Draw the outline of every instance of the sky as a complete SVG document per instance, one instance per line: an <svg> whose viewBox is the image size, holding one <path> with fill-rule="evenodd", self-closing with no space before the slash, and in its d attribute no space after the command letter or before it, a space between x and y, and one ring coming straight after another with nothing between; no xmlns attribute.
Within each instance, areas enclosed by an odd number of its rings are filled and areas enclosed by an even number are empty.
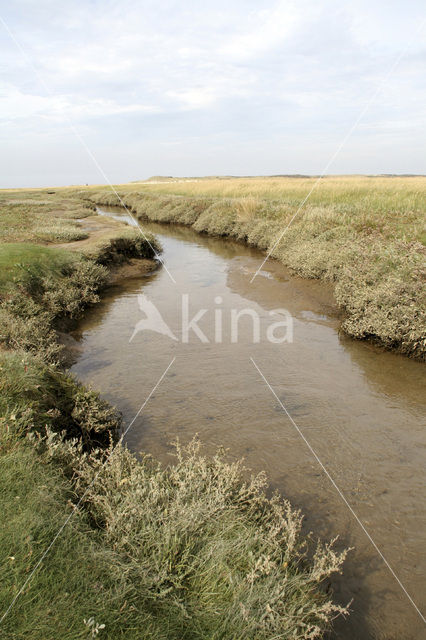
<svg viewBox="0 0 426 640"><path fill-rule="evenodd" d="M426 173L426 23L425 0L266 0L179 0L114 0L0 0L0 187L39 186L134 181L157 175L177 176L307 174L336 173ZM369 105L347 140L346 136Z"/></svg>

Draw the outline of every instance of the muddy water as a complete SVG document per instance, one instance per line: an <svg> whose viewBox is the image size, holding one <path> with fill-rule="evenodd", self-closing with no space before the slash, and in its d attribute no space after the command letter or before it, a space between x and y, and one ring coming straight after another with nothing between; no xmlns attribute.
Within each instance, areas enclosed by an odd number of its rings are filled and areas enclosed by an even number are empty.
<svg viewBox="0 0 426 640"><path fill-rule="evenodd" d="M353 599L350 621L336 623L335 636L344 639L417 639L425 637L422 620L272 394L251 362L253 358L355 511L419 608L426 612L425 584L426 564L424 553L426 518L424 495L425 440L424 433L424 365L339 336L339 321L330 291L320 283L291 277L282 266L270 261L251 285L250 280L263 258L259 252L229 241L201 236L189 229L148 223L143 227L156 233L164 247L163 260L176 281L174 285L163 267L145 277L132 279L113 289L85 318L74 335L80 342L80 353L72 371L81 379L92 384L121 409L127 422L132 419L174 356L176 360L127 435L127 443L134 451L146 450L167 463L170 459L170 442L177 436L185 442L197 433L209 452L224 444L234 458L243 456L254 471L266 470L272 483L306 514L305 527L324 537L340 536L338 546L355 546L346 564L344 576L331 581L336 599L343 604ZM137 304L141 291L155 305L177 339L143 329L129 342L137 323L146 317ZM285 316L270 316L271 309L286 308L293 317L293 343L276 344L266 340L267 327ZM191 331L188 344L182 343L181 294L189 294L190 319L200 309L208 309L198 325L210 342L204 343ZM238 343L231 343L230 321L232 310L252 309L260 318L260 343L253 344L253 318L240 319ZM219 308L221 317L222 343L215 343L215 313ZM278 337L284 333L283 327L274 333Z"/></svg>

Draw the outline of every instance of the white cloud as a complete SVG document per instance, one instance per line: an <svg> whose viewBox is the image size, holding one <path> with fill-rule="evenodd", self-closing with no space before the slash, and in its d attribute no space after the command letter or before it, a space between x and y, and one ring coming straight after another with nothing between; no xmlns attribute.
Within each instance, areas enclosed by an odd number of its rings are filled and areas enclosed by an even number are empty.
<svg viewBox="0 0 426 640"><path fill-rule="evenodd" d="M232 37L221 49L221 53L234 59L240 60L249 59L266 53L277 47L293 34L296 27L301 21L301 16L296 9L293 2L285 1L280 1L270 8L255 11L248 15L247 27Z"/></svg>
<svg viewBox="0 0 426 640"><path fill-rule="evenodd" d="M214 90L207 87L202 88L198 88L186 89L182 91L169 91L166 95L174 99L177 99L185 108L194 109L205 107L212 105L219 96Z"/></svg>
<svg viewBox="0 0 426 640"><path fill-rule="evenodd" d="M13 86L3 85L0 89L0 121L10 121L41 116L59 121L76 118L114 115L134 113L157 113L162 110L158 107L153 105L135 104L119 104L111 100L101 98L97 99L88 99L80 98L76 100L72 97L63 95L57 96L45 96L26 94Z"/></svg>

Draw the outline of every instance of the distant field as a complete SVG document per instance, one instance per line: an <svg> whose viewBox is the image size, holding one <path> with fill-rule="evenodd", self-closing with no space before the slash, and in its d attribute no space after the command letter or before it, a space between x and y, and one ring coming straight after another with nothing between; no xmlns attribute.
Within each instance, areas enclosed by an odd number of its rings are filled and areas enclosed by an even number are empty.
<svg viewBox="0 0 426 640"><path fill-rule="evenodd" d="M361 224L365 229L369 227L387 235L397 234L401 238L426 242L425 228L426 198L426 177L377 177L355 176L330 176L322 179L311 194L302 211L307 211L317 207L325 207L329 214L336 213L341 215L345 224L351 224L358 229ZM288 209L297 208L316 182L317 178L255 177L253 178L238 178L182 179L178 182L173 181L132 183L119 186L126 191L141 191L149 193L174 194L195 197L254 199L249 203L252 207L262 204L255 199L269 201L282 208L274 213L285 217Z"/></svg>

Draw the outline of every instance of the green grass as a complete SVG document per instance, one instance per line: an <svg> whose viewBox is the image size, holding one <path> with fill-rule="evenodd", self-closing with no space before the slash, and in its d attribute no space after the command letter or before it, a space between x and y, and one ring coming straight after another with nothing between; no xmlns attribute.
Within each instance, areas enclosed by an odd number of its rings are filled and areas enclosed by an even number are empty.
<svg viewBox="0 0 426 640"><path fill-rule="evenodd" d="M22 243L10 245L0 245L0 260L3 266L0 282L0 346L9 349L20 349L41 355L49 363L59 363L61 350L55 331L64 321L77 317L85 307L99 300L98 292L104 287L108 279L108 272L105 267L71 252Z"/></svg>
<svg viewBox="0 0 426 640"><path fill-rule="evenodd" d="M2 375L0 381L0 407L1 423L8 426L2 432L3 445L7 436L14 438L25 436L28 432L41 433L47 428L55 432L62 433L68 438L78 438L87 448L109 444L111 440L115 440L121 425L121 419L119 413L99 397L95 391L86 388L73 378L50 363L38 353L35 354L21 349L0 352L0 368Z"/></svg>
<svg viewBox="0 0 426 640"><path fill-rule="evenodd" d="M420 241L425 232L424 223L424 214L426 210L426 177L325 176L314 189L309 198L306 209L313 208L324 208L324 215L337 213L343 225L352 226L361 230L366 225L377 229L391 237L397 236L408 241ZM160 184L146 183L119 185L126 192L137 191L141 193L215 198L266 203L273 206L279 218L285 217L286 209L295 210L315 184L317 178L307 178L276 177L264 178L255 178L201 179L177 182L164 182Z"/></svg>
<svg viewBox="0 0 426 640"><path fill-rule="evenodd" d="M83 514L77 513L67 526L1 626L1 637L5 639L40 640L91 638L83 619L100 615L109 628L107 637L114 637L110 630L117 629L122 601L116 596L117 586L109 569L108 554L101 545L100 532L92 529ZM39 457L30 445L18 444L0 457L0 507L2 514L2 524L0 528L0 554L2 569L2 580L0 586L1 614L9 606L14 596L24 583L65 520L72 512L72 493L70 483Z"/></svg>
<svg viewBox="0 0 426 640"><path fill-rule="evenodd" d="M300 536L300 516L284 501L266 499L262 475L248 480L240 463L227 463L221 455L204 459L195 443L178 452L177 462L165 470L146 457L139 461L121 446L115 449L106 466L97 455L86 460L78 447L51 436L37 447L37 456L31 442L9 440L0 455L0 506L3 516L0 532L0 560L3 570L0 586L0 612L5 611L34 568L81 496L84 508L78 508L2 624L2 638L34 640L93 638L85 621L92 617L102 627L98 637L113 639L167 640L294 639L320 638L332 617L345 611L332 605L318 585L333 572L339 571L345 554L336 553L329 547L318 546L308 563L305 540Z"/></svg>
<svg viewBox="0 0 426 640"><path fill-rule="evenodd" d="M58 192L51 194L41 190L0 190L0 242L12 243L17 242L32 242L41 244L70 242L86 238L87 234L81 227L78 218L84 218L93 213L92 209L83 201L75 195L71 196Z"/></svg>
<svg viewBox="0 0 426 640"><path fill-rule="evenodd" d="M59 276L61 272L64 268L69 266L76 260L76 256L70 252L34 244L22 243L9 243L5 244L0 244L0 293L10 289L18 280L23 278L30 268L33 272L37 271L41 274L49 274Z"/></svg>

